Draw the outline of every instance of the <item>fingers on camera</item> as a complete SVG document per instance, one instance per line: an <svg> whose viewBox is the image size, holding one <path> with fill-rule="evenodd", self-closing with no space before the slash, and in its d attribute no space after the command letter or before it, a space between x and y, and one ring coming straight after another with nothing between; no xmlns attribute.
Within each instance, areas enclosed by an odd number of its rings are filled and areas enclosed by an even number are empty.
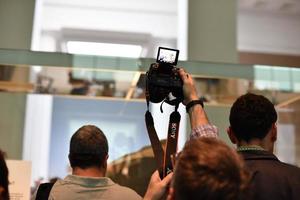
<svg viewBox="0 0 300 200"><path fill-rule="evenodd" d="M182 78L186 78L187 76L186 77L186 72L181 68L180 67L179 73Z"/></svg>

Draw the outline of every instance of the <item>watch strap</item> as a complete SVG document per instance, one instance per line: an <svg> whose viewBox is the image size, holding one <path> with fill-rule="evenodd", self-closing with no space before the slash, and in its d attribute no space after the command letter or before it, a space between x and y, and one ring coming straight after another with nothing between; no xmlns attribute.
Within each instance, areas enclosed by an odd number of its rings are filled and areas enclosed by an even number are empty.
<svg viewBox="0 0 300 200"><path fill-rule="evenodd" d="M194 105L199 104L203 107L201 108L204 108L203 100L201 99L197 99L199 100L193 100L189 102L186 106L186 112L189 112L189 109L194 106Z"/></svg>

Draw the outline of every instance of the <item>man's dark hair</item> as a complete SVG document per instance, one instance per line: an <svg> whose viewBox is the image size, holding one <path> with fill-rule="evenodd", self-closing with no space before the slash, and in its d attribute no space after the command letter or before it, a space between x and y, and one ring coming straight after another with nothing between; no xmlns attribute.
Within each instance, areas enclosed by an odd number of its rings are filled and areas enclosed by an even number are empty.
<svg viewBox="0 0 300 200"><path fill-rule="evenodd" d="M8 177L9 172L5 161L5 155L0 149L0 199L3 200L8 200L9 198L9 191L8 186L9 182Z"/></svg>
<svg viewBox="0 0 300 200"><path fill-rule="evenodd" d="M215 199L224 200L241 199L241 195L247 184L248 177L244 170L243 162L235 150L232 149L220 140L213 138L200 138L188 141L180 154L179 158L177 161L173 178L173 184L175 200L199 200L197 199L206 200L211 200Z"/></svg>
<svg viewBox="0 0 300 200"><path fill-rule="evenodd" d="M102 166L108 154L108 143L106 137L102 131L98 127L91 125L86 125L78 129L73 135L70 142L69 160L72 168L77 167L84 169L91 167L98 167Z"/></svg>
<svg viewBox="0 0 300 200"><path fill-rule="evenodd" d="M246 93L248 94L243 95L236 100L231 108L229 120L230 120L230 125L235 135L239 141L244 141L249 142L252 138L262 139L266 136L273 124L277 121L277 114L273 104L269 100L263 96L250 93Z"/></svg>

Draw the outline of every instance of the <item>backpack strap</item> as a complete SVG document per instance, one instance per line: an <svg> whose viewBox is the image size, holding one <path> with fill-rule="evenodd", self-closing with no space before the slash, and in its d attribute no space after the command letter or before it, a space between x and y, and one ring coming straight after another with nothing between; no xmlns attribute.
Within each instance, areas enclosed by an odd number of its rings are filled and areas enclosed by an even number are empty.
<svg viewBox="0 0 300 200"><path fill-rule="evenodd" d="M42 183L44 184L40 184L40 185L37 192L36 196L36 200L48 200L48 198L50 194L52 188L54 184L55 183Z"/></svg>

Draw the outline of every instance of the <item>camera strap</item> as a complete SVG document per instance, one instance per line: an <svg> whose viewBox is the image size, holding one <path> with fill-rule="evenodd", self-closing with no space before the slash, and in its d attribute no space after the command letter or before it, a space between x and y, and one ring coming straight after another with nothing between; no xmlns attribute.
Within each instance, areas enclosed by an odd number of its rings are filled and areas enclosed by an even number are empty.
<svg viewBox="0 0 300 200"><path fill-rule="evenodd" d="M178 110L179 103L175 105L175 111L172 112L170 116L169 123L167 139L166 147L164 149L157 135L157 133L154 126L154 121L151 113L149 110L149 99L146 91L147 109L147 110L145 114L145 119L148 135L149 136L154 155L155 159L157 163L157 166L161 179L164 177L173 170L173 165L172 158L174 158L176 154L177 150L178 135L181 116Z"/></svg>

